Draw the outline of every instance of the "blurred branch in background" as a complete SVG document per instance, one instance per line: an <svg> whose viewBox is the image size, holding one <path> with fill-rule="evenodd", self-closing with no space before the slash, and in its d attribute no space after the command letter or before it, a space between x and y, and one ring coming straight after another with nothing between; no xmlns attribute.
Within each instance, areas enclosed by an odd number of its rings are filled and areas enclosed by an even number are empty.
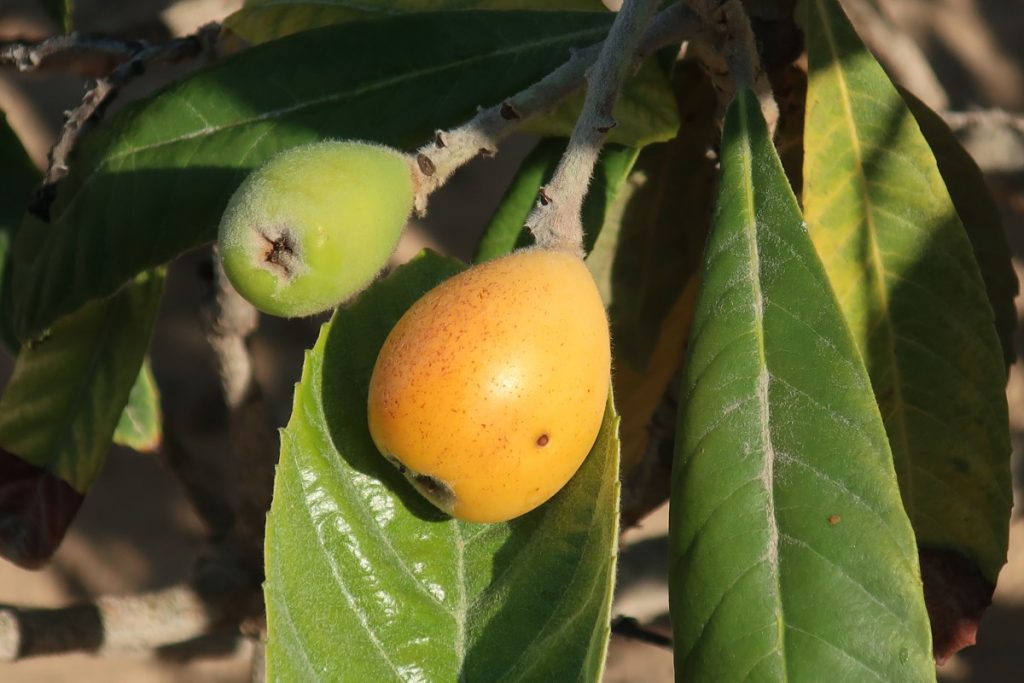
<svg viewBox="0 0 1024 683"><path fill-rule="evenodd" d="M190 584L182 584L154 592L125 596L103 596L91 602L55 609L22 608L0 605L0 662L10 662L37 656L63 654L79 651L103 655L145 652L199 638L219 627L231 629L232 623L262 607L259 603L260 593L240 575L220 567L215 571L208 571Z"/></svg>
<svg viewBox="0 0 1024 683"><path fill-rule="evenodd" d="M895 18L894 8L916 3L888 0L841 0L865 42L895 81L912 92L934 110L939 112L969 150L982 170L988 172L1013 172L1024 170L1024 114L1007 111L1001 108L964 111L950 111L950 96L932 66L933 61ZM1006 71L1004 61L996 58L997 48L993 46L988 27L971 19L966 10L936 7L932 19L937 36L949 50L961 56L969 68L983 61ZM1015 68L1012 73L1001 78L1001 88L1012 92L1012 83L1021 79ZM950 26L959 22L962 29L950 31ZM953 16L958 12L964 16Z"/></svg>
<svg viewBox="0 0 1024 683"><path fill-rule="evenodd" d="M78 106L68 113L60 135L49 155L49 164L41 187L31 210L44 219L49 219L49 208L55 196L55 184L67 173L69 157L78 139L85 130L101 118L105 109L125 85L153 65L215 54L220 24L207 24L194 34L159 44L85 37L74 33L66 36L56 36L36 44L16 42L7 44L0 48L0 65L12 65L20 71L33 71L50 63L67 64L69 59L77 57L114 59L117 65L105 75L99 78L87 92Z"/></svg>
<svg viewBox="0 0 1024 683"><path fill-rule="evenodd" d="M949 98L927 58L912 38L898 28L884 10L872 0L843 0L843 4L867 45L895 80L909 89L931 108L939 112L949 107Z"/></svg>

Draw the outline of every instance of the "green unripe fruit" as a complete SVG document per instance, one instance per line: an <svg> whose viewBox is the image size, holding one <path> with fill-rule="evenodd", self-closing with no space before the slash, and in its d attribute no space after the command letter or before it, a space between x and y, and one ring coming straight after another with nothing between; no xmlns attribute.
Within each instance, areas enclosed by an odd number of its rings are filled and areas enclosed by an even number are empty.
<svg viewBox="0 0 1024 683"><path fill-rule="evenodd" d="M383 267L394 250L413 205L413 185L407 156L391 148L362 142L326 141L290 149L273 157L246 178L230 200L219 227L218 239L224 270L235 289L261 311L284 317L307 316L333 308L365 287Z"/></svg>

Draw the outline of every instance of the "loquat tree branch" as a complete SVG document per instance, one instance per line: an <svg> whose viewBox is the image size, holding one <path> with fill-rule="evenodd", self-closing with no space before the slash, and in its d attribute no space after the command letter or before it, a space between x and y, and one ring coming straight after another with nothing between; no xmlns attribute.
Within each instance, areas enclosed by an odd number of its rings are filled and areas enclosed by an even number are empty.
<svg viewBox="0 0 1024 683"><path fill-rule="evenodd" d="M773 135L778 122L779 111L773 95L771 85L758 53L754 34L746 11L741 0L690 0L690 6L701 16L703 23L708 29L700 34L691 44L691 50L700 61L709 77L718 96L718 113L720 120L739 87L748 87L756 94L769 129Z"/></svg>
<svg viewBox="0 0 1024 683"><path fill-rule="evenodd" d="M206 297L202 319L208 342L215 353L225 404L228 410L228 427L231 449L228 465L229 475L236 485L234 504L234 522L223 542L254 577L262 578L265 518L271 502L274 474L278 453L278 439L262 388L256 378L248 345L248 338L256 331L259 321L258 311L230 285L215 252L209 292Z"/></svg>
<svg viewBox="0 0 1024 683"><path fill-rule="evenodd" d="M110 40L85 38L74 34L56 37L35 45L20 43L5 46L0 54L0 64L12 64L22 71L33 70L58 55L104 53L124 60L107 75L98 79L86 93L79 105L68 114L57 141L49 155L49 164L41 186L31 207L32 212L48 221L50 207L55 196L56 183L67 174L70 156L79 138L90 126L101 118L107 106L113 101L124 86L151 66L163 63L172 63L215 53L220 30L220 24L209 24L202 27L194 34L159 44L150 44L143 42L121 42Z"/></svg>
<svg viewBox="0 0 1024 683"><path fill-rule="evenodd" d="M924 54L914 40L896 27L876 4L870 0L844 0L843 5L867 45L882 63L895 80L913 92L932 109L940 110L947 108L950 99Z"/></svg>
<svg viewBox="0 0 1024 683"><path fill-rule="evenodd" d="M219 627L231 627L260 608L259 585L240 572L213 572L209 572L195 581L148 593L124 596L104 596L88 603L52 609L34 608L0 605L0 662L12 662L31 657L79 652L89 652L102 655L150 651L167 646L186 642L210 633Z"/></svg>
<svg viewBox="0 0 1024 683"><path fill-rule="evenodd" d="M473 118L456 128L446 131L437 131L434 140L421 147L415 154L416 209L421 215L426 211L427 197L446 182L456 170L480 154L494 154L501 140L528 120L574 92L584 84L587 72L596 61L604 43L599 43L571 53L569 60L529 87L507 98L499 104L480 110ZM696 32L699 26L698 17L685 4L677 3L656 14L631 54L639 64L660 47L681 42Z"/></svg>
<svg viewBox="0 0 1024 683"><path fill-rule="evenodd" d="M583 228L580 212L593 169L609 131L617 125L612 111L625 79L635 71L643 34L658 4L657 0L625 0L590 72L586 76L588 84L583 107L563 156L550 182L541 189L538 204L525 221L536 241L540 247L565 249L583 255Z"/></svg>
<svg viewBox="0 0 1024 683"><path fill-rule="evenodd" d="M122 62L133 58L147 46L144 42L120 40L112 38L82 35L74 32L69 34L54 36L39 42L14 41L0 43L0 66L12 66L21 72L29 72L57 66L71 66L76 68L82 59L112 60Z"/></svg>
<svg viewBox="0 0 1024 683"><path fill-rule="evenodd" d="M955 131L981 126L989 126L1011 130L1020 135L1024 135L1024 114L1012 112L1000 109L982 109L984 110L952 111L939 112L949 127Z"/></svg>

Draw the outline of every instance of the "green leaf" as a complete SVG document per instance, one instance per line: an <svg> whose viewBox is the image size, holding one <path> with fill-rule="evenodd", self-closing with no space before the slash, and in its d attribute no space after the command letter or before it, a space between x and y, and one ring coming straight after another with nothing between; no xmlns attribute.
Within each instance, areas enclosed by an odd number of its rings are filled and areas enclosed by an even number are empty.
<svg viewBox="0 0 1024 683"><path fill-rule="evenodd" d="M0 499L6 502L0 509L0 553L19 564L35 565L47 558L57 547L80 502L99 471L145 355L162 288L164 274L155 272L142 276L109 299L98 301L59 321L46 336L21 348L11 379L0 400Z"/></svg>
<svg viewBox="0 0 1024 683"><path fill-rule="evenodd" d="M992 585L1006 558L1011 497L1004 356L994 326L994 318L972 249L927 142L897 91L857 36L835 0L811 0L806 3L809 76L806 119L803 200L809 229L868 369L888 433L905 506L922 547L955 550L969 558Z"/></svg>
<svg viewBox="0 0 1024 683"><path fill-rule="evenodd" d="M677 677L681 680L816 680L824 674L836 681L934 681L928 618L922 596L914 536L901 504L886 437L868 377L809 238L753 93L744 91L728 110L723 138L721 191L709 241L683 386L671 510L671 604Z"/></svg>
<svg viewBox="0 0 1024 683"><path fill-rule="evenodd" d="M553 174L566 148L566 139L545 139L527 156L486 229L477 250L476 263L504 255L516 248L532 245L534 239L524 223L534 207L540 188ZM604 147L596 164L593 176L581 213L584 229L584 248L588 253L594 248L603 228L609 221L608 213L637 155L637 149L611 144Z"/></svg>
<svg viewBox="0 0 1024 683"><path fill-rule="evenodd" d="M940 173L972 246L995 318L995 323L1007 369L1013 364L1016 358L1014 339L1017 323L1017 313L1014 301L1019 289L1018 280L1012 264L1012 253L1003 227L1000 209L993 198L981 170L940 116L907 90L899 90L921 129L922 134L932 150Z"/></svg>
<svg viewBox="0 0 1024 683"><path fill-rule="evenodd" d="M5 115L0 111L0 165L4 170L3 183L0 183L0 233L5 233L14 229L21 221L21 217L31 197L32 191L40 178L40 174L30 159L17 136L7 123Z"/></svg>
<svg viewBox="0 0 1024 683"><path fill-rule="evenodd" d="M607 11L599 0L344 0L249 0L243 7L225 19L224 26L249 43L254 45L302 31L348 22L405 13L453 10L522 10L545 11Z"/></svg>
<svg viewBox="0 0 1024 683"><path fill-rule="evenodd" d="M5 182L0 185L0 291L5 287L3 275L5 271L7 251L11 237L20 223L40 176L21 144L0 112L0 167L4 168ZM114 442L142 451L153 450L160 441L160 424L159 401L152 375L147 361L144 365L131 391L130 398L114 434ZM3 329L4 342L10 350L16 352L19 345L11 329Z"/></svg>
<svg viewBox="0 0 1024 683"><path fill-rule="evenodd" d="M563 61L570 47L598 42L608 30L610 16L594 13L523 13L461 12L411 15L309 31L248 50L123 112L83 140L72 172L63 183L52 212L57 217L40 246L26 250L33 260L15 268L15 320L19 337L26 340L89 300L110 294L134 275L214 238L218 219L229 197L247 171L281 149L327 137L370 139L399 147L426 141L432 130L468 119L479 103L492 103L538 79Z"/></svg>
<svg viewBox="0 0 1024 683"><path fill-rule="evenodd" d="M159 447L162 439L162 418L158 391L148 359L146 359L130 391L128 399L112 437L114 443L131 448L140 452L153 452Z"/></svg>
<svg viewBox="0 0 1024 683"><path fill-rule="evenodd" d="M40 174L31 161L18 138L8 125L5 116L0 111L0 168L3 168L3 182L0 182L0 297L1 307L8 310L12 302L4 299L7 288L7 262L9 248L27 206L31 199L32 193L40 178ZM10 317L3 314L0 318L0 335L5 346L10 350L16 350L18 346L16 338L8 322Z"/></svg>
<svg viewBox="0 0 1024 683"><path fill-rule="evenodd" d="M618 527L617 418L610 403L596 444L579 472L553 500L513 522L484 525L452 521L427 503L375 449L367 428L366 397L371 371L382 342L402 313L427 290L464 268L457 262L427 253L367 290L351 307L337 311L306 360L291 419L282 436L282 451L268 523L265 590L268 618L267 664L269 680L599 681L605 656Z"/></svg>
<svg viewBox="0 0 1024 683"><path fill-rule="evenodd" d="M265 2L251 2L227 19L226 26L248 43L256 44L309 29L392 14L446 10L530 10L536 12L569 11L608 14L606 7L597 0L559 0L552 2L541 0L433 0L429 2L403 0L385 2L377 1L354 3L349 0L332 0L316 3L269 0ZM609 135L608 141L628 146L640 147L655 142L671 139L679 128L680 122L665 75L655 60L649 60L625 84L613 112L617 124ZM551 111L525 122L521 128L525 132L554 137L566 137L571 133L582 107L584 93L582 89L560 103ZM500 15L495 15L495 21L501 21Z"/></svg>
<svg viewBox="0 0 1024 683"><path fill-rule="evenodd" d="M643 372L659 338L664 319L692 276L697 272L710 219L717 176L716 162L706 152L718 143L719 131L715 116L715 94L707 78L696 63L678 64L674 78L679 110L688 123L685 132L669 143L644 148L608 212L605 226L588 261L608 304L617 367L627 363L633 370Z"/></svg>

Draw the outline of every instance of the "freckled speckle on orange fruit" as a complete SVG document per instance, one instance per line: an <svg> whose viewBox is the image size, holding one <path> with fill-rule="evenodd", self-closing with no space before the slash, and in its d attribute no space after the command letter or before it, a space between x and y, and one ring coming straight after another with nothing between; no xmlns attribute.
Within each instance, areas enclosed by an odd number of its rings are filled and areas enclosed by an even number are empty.
<svg viewBox="0 0 1024 683"><path fill-rule="evenodd" d="M490 522L511 519L539 506L563 487L583 462L599 432L609 388L610 348L607 319L595 282L581 259L567 252L529 249L470 268L431 290L404 314L384 343L372 375L368 403L369 428L379 451L401 464L418 491L451 515L471 521Z"/></svg>

